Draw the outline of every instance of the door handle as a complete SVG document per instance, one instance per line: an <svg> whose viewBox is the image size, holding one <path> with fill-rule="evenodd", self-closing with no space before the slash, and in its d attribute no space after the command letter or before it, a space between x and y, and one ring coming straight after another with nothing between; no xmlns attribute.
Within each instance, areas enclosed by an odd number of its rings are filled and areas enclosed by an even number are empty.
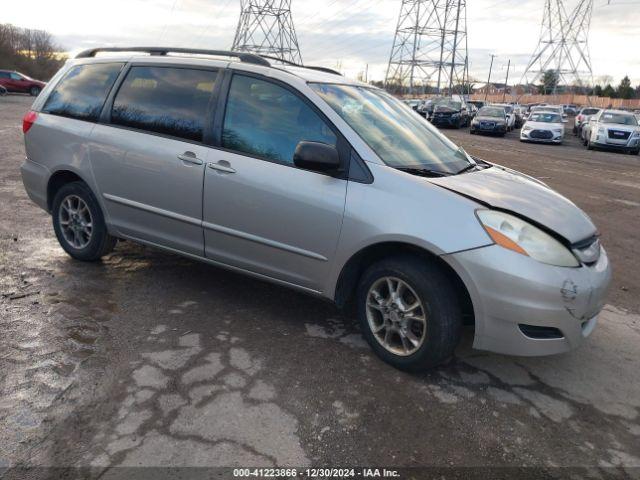
<svg viewBox="0 0 640 480"><path fill-rule="evenodd" d="M208 167L215 170L226 173L236 173L236 170L231 167L229 163L223 160L217 163L210 163L209 162Z"/></svg>
<svg viewBox="0 0 640 480"><path fill-rule="evenodd" d="M182 154L178 155L177 158L184 162L185 162L197 165L203 165L203 160L199 159L193 152L187 151Z"/></svg>

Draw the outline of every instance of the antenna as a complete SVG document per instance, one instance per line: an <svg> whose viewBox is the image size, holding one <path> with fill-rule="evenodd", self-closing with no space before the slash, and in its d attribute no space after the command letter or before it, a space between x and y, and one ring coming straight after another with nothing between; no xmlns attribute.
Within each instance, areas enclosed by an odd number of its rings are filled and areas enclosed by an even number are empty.
<svg viewBox="0 0 640 480"><path fill-rule="evenodd" d="M402 91L407 90L411 94L425 92L427 86L434 85L438 93L445 87L451 95L457 87L463 94L468 70L466 4L466 0L402 0L401 8L385 80L385 85L388 89L398 85Z"/></svg>
<svg viewBox="0 0 640 480"><path fill-rule="evenodd" d="M241 51L266 55L297 64L302 66L302 59L292 18L291 9L291 0L241 0L241 12L232 47L232 51Z"/></svg>
<svg viewBox="0 0 640 480"><path fill-rule="evenodd" d="M588 39L594 0L579 0L568 17L565 9L564 0L545 0L545 5L540 38L538 44L522 77L527 83L535 83L549 70L556 72L559 84L584 86L593 83L593 76L588 45Z"/></svg>

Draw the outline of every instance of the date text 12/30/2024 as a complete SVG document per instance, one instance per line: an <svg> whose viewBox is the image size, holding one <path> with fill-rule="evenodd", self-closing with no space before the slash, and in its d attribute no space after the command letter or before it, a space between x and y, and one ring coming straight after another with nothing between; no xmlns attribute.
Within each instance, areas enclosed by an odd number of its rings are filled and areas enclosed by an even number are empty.
<svg viewBox="0 0 640 480"><path fill-rule="evenodd" d="M401 475L395 470L383 468L304 468L300 469L290 468L238 468L233 470L233 476L237 478L303 478L307 479L326 478L396 478Z"/></svg>

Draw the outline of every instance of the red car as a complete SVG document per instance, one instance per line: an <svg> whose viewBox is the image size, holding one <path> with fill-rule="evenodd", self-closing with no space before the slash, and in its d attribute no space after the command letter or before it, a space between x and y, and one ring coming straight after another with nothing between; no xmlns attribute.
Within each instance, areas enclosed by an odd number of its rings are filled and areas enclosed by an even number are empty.
<svg viewBox="0 0 640 480"><path fill-rule="evenodd" d="M6 70L0 70L0 86L3 86L8 92L23 93L28 93L33 96L37 96L44 87L45 86L45 82L33 79L25 75L18 72Z"/></svg>

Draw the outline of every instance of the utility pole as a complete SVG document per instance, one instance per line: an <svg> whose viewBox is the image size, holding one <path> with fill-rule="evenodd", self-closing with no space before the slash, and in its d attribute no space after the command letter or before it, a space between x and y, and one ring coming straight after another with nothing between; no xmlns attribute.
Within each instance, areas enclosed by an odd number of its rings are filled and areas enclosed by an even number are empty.
<svg viewBox="0 0 640 480"><path fill-rule="evenodd" d="M292 18L291 9L291 0L240 0L241 12L232 47L233 51L242 51L272 56L287 61L302 65L302 59Z"/></svg>
<svg viewBox="0 0 640 480"><path fill-rule="evenodd" d="M487 83L485 90L485 102L487 101L489 88L491 77L493 63L494 59L497 55L491 54L491 60L489 73Z"/></svg>
<svg viewBox="0 0 640 480"><path fill-rule="evenodd" d="M510 60L509 58L508 62L506 78L505 82L505 86L503 92L503 97L502 102L505 103L506 96L506 92L508 87L509 74L510 68Z"/></svg>

